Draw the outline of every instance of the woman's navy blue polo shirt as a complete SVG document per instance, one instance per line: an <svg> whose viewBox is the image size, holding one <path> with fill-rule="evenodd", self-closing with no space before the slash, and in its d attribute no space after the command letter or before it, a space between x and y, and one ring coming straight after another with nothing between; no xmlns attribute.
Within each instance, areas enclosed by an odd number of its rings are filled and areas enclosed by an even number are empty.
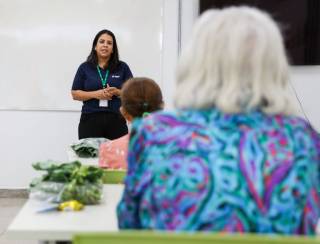
<svg viewBox="0 0 320 244"><path fill-rule="evenodd" d="M83 62L79 67L75 76L72 87L72 90L95 91L103 88L101 80L96 66L88 62ZM99 99L91 99L83 102L82 113L86 113L103 112L107 111L114 112L118 113L121 105L120 97L114 96L111 98L113 99L108 101L108 107L99 107ZM120 89L125 81L133 77L130 69L128 65L124 62L120 61L120 62L116 69L109 73L107 80L107 84L111 87L115 87ZM102 77L105 77L107 69L103 69L99 68L102 74Z"/></svg>

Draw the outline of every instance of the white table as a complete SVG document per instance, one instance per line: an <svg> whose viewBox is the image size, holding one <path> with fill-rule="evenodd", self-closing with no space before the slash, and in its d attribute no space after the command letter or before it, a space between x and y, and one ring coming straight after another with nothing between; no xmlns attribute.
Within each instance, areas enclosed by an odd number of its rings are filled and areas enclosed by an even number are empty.
<svg viewBox="0 0 320 244"><path fill-rule="evenodd" d="M98 205L89 206L85 206L84 210L77 212L59 212L35 213L39 208L39 202L36 200L29 199L25 204L8 228L5 236L9 239L49 241L62 240L71 240L75 233L84 232L94 232L117 231L118 227L116 213L116 207L122 195L124 185L104 185L104 199L102 203Z"/></svg>

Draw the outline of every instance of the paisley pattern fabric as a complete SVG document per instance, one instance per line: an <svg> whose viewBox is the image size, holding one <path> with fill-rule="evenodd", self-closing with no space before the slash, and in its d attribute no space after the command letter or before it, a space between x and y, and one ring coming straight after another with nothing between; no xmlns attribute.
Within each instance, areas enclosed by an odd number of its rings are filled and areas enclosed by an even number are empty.
<svg viewBox="0 0 320 244"><path fill-rule="evenodd" d="M208 110L182 110L174 112L160 112L133 123L129 146L128 165L128 174L125 181L125 190L121 201L118 206L118 220L120 228L182 230L193 231L200 230L207 231L299 234L314 235L319 214L319 180L320 146L318 134L302 118L280 115L270 116L257 111L244 114L224 114L214 109Z"/></svg>

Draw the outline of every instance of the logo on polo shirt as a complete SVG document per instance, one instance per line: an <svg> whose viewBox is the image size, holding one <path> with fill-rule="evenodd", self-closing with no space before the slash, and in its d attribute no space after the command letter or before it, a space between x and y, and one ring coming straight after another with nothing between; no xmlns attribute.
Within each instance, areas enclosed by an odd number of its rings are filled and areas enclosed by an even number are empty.
<svg viewBox="0 0 320 244"><path fill-rule="evenodd" d="M112 75L112 78L120 78L120 75Z"/></svg>

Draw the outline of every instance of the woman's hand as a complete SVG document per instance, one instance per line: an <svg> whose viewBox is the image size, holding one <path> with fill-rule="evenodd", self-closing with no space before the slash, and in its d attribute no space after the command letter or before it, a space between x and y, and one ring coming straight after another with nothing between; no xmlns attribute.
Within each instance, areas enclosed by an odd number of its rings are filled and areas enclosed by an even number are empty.
<svg viewBox="0 0 320 244"><path fill-rule="evenodd" d="M113 95L108 91L108 88L104 88L106 89L102 89L97 91L97 95L96 98L100 100L111 100Z"/></svg>
<svg viewBox="0 0 320 244"><path fill-rule="evenodd" d="M102 89L94 91L73 90L72 89L71 93L74 100L85 101L92 99L105 100L111 100L114 94L109 91L108 88L104 88L106 89ZM112 88L111 91L113 90Z"/></svg>
<svg viewBox="0 0 320 244"><path fill-rule="evenodd" d="M106 88L109 94L111 94L113 96L120 96L121 92L121 90L115 87L106 86L108 87Z"/></svg>

